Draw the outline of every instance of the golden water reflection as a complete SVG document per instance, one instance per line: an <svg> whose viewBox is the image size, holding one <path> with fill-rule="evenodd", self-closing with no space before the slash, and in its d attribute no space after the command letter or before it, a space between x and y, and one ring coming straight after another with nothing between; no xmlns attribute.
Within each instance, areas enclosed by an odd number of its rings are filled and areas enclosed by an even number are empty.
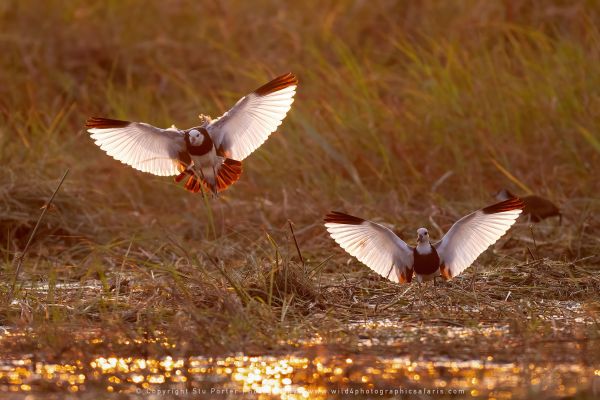
<svg viewBox="0 0 600 400"><path fill-rule="evenodd" d="M35 362L30 359L14 360L0 364L0 392L26 392L41 393L47 391L71 393L100 391L178 397L219 394L231 397L244 393L260 398L274 398L289 399L341 397L350 395L354 397L395 396L421 390L422 394L451 397L456 395L502 399L519 398L525 396L572 396L583 391L591 394L600 389L600 369L573 364L539 365L533 364L495 363L491 358L479 361L433 360L413 360L402 357L389 358L366 355L347 357L317 355L309 357L293 355L252 357L241 355L219 358L203 357L150 359L131 357L99 357L87 362L79 361L67 364L54 364Z"/></svg>

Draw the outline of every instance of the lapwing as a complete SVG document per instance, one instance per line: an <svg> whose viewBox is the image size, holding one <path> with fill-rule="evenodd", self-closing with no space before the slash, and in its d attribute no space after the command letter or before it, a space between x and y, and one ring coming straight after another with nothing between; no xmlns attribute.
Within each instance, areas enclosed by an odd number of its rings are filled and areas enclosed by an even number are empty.
<svg viewBox="0 0 600 400"><path fill-rule="evenodd" d="M134 122L94 117L87 119L86 127L97 145L109 155L119 161L141 171L161 176L176 176L174 181L179 182L186 178L185 189L196 193L206 188L216 195L238 180L242 172L241 161L263 144L267 139L282 123L293 103L298 81L294 74L288 73L276 78L240 99L233 107L216 120L201 115L202 125L185 130L181 130L174 127L163 129L141 122Z"/></svg>
<svg viewBox="0 0 600 400"><path fill-rule="evenodd" d="M521 213L524 205L521 200L514 198L491 205L476 211L458 220L438 242L432 243L427 228L417 229L417 245L413 247L408 245L391 230L380 224L340 212L331 212L324 217L325 227L333 239L348 253L380 275L394 282L401 283L411 282L414 274L419 283L441 276L446 281L458 275L471 265L479 255L506 233Z"/></svg>
<svg viewBox="0 0 600 400"><path fill-rule="evenodd" d="M527 196L518 197L524 202L524 206L522 215L527 218L531 222L537 223L547 218L558 216L560 225L562 222L562 214L557 206L549 200L536 195L529 195ZM514 194L504 187L496 193L495 196L496 200L500 201L517 198Z"/></svg>

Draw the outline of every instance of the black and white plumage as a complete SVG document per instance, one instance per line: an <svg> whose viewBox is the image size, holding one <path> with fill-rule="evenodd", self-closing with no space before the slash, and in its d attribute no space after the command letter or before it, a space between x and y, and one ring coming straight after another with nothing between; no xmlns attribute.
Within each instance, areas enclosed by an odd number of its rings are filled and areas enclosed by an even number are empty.
<svg viewBox="0 0 600 400"><path fill-rule="evenodd" d="M506 233L522 212L523 202L516 198L500 202L476 211L462 218L455 223L439 242L431 243L427 229L421 227L417 231L417 246L411 247L389 229L380 224L338 212L330 212L324 219L326 228L330 235L344 250L380 275L394 282L400 283L411 282L414 272L419 282L429 280L441 275L443 279L450 279L458 275L471 265L479 255Z"/></svg>
<svg viewBox="0 0 600 400"><path fill-rule="evenodd" d="M215 194L223 190L238 180L242 170L240 162L263 144L267 139L281 124L291 107L298 82L291 72L274 79L241 99L219 118L212 120L208 118L199 126L185 130L180 130L174 127L163 129L144 123L93 117L87 120L86 127L97 145L112 157L141 171L161 176L178 176L174 179L178 182L188 177L185 187L188 191L199 192L204 185Z"/></svg>

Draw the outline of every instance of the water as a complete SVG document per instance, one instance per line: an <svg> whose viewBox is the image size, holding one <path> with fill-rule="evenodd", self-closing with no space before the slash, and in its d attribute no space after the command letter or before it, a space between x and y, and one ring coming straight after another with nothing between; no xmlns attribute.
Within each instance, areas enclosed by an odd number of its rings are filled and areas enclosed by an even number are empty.
<svg viewBox="0 0 600 400"><path fill-rule="evenodd" d="M513 333L509 325L489 322L466 326L454 326L445 321L418 323L384 318L352 321L346 326L355 342L350 346L331 338L310 337L295 343L279 343L293 351L275 354L236 354L220 357L193 356L189 357L142 357L138 354L94 354L87 358L52 362L24 354L0 357L0 397L29 400L74 397L99 398L115 392L126 398L207 398L215 396L226 399L232 398L288 399L363 398L409 396L419 398L461 398L465 397L498 399L562 397L575 396L600 397L600 360L591 363L584 356L587 348L575 340L520 343L521 337ZM554 334L564 333L565 327L588 327L597 322L575 301L546 301L538 319L549 322ZM126 347L148 343L160 346L166 353L177 354L177 344L164 332L153 332L144 340L118 342ZM0 341L17 341L21 336L32 335L29 331L0 326ZM103 343L106 339L93 332L81 332L81 340L93 345ZM460 311L470 313L476 322L483 313L478 307L464 305ZM524 349L547 357L521 357ZM64 286L65 290L80 289L75 286Z"/></svg>
<svg viewBox="0 0 600 400"><path fill-rule="evenodd" d="M497 360L490 355L477 359L467 359L423 353L419 356L399 354L407 336L430 334L434 337L441 337L440 342L451 344L476 335L493 341L510 337L509 327L498 325L471 327L408 327L397 321L386 319L352 323L349 328L358 334L358 347L351 352L315 337L300 344L294 352L272 355L252 355L239 354L223 357L148 357L107 355L60 363L52 363L34 359L30 354L0 361L0 393L9 398L33 400L37 399L75 397L95 398L117 392L126 398L208 398L217 395L221 398L300 399L320 399L339 397L371 398L375 397L416 396L423 398L448 398L481 397L494 399L561 397L577 395L600 396L600 366L587 365L583 362L528 362ZM167 350L177 347L160 331L153 340ZM0 338L6 341L28 332L0 328ZM576 344L566 342L562 348L564 352L574 351ZM85 339L93 343L100 343L104 339L93 337Z"/></svg>
<svg viewBox="0 0 600 400"><path fill-rule="evenodd" d="M27 396L28 399L47 398L42 392L58 392L74 394L87 391L95 394L117 392L130 395L181 396L189 397L214 394L230 397L246 394L264 398L298 399L303 398L325 398L336 395L393 396L418 391L438 397L458 395L476 397L483 396L501 399L520 398L526 395L543 396L571 396L583 391L600 393L600 370L579 365L561 364L546 366L531 364L497 363L492 360L475 361L431 360L411 360L405 357L357 356L351 358L323 355L308 357L292 355L250 357L239 354L234 356L218 358L202 357L149 359L133 357L99 357L87 363L78 360L67 364L52 364L23 359L5 362L0 367L0 389L6 394L38 393L40 396Z"/></svg>

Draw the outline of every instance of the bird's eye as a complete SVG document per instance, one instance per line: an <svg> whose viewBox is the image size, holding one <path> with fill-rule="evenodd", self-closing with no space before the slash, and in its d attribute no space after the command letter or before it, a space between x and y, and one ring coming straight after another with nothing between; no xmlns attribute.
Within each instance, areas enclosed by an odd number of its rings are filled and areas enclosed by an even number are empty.
<svg viewBox="0 0 600 400"><path fill-rule="evenodd" d="M424 235L428 235L428 232L425 232Z"/></svg>

